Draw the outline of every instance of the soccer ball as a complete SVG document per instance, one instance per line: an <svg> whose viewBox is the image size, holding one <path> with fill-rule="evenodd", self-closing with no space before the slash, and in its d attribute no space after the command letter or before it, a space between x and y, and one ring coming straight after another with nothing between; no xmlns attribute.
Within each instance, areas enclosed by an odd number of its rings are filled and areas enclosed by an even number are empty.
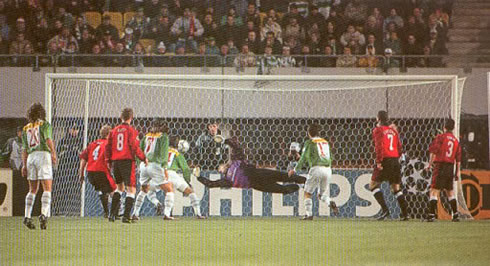
<svg viewBox="0 0 490 266"><path fill-rule="evenodd" d="M178 150L183 153L185 153L190 149L190 145L188 141L184 140L180 140L178 144Z"/></svg>

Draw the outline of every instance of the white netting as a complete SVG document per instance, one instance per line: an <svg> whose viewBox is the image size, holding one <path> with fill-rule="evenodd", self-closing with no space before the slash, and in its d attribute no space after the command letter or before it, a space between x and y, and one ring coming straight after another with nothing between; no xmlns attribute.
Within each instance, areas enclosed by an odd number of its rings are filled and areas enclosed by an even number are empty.
<svg viewBox="0 0 490 266"><path fill-rule="evenodd" d="M136 118L133 125L142 133L146 133L153 118L162 117L167 120L171 133L189 141L192 149L185 155L191 165L200 165L207 175L212 175L220 162L225 160L226 147L210 142L197 147L198 138L205 133L207 124L214 120L218 121L223 135L239 136L250 161L265 167L271 167L285 171L288 163L287 151L291 142L304 143L306 126L312 122L318 122L323 128L321 135L330 140L334 159L334 178L330 193L340 201L341 215L346 217L375 215L377 209L362 211L377 205L365 188L366 175L374 164L374 155L371 133L375 123L375 116L378 110L387 110L394 123L399 127L408 160L403 169L403 182L412 217L420 217L426 210L430 177L419 170L428 159L428 146L438 129L442 128L445 119L459 112L461 90L453 90L453 80L449 78L375 77L310 77L258 76L254 77L192 76L187 79L180 76L145 77L124 79L119 76L81 78L73 77L53 78L51 87L52 119L57 139L75 123L80 125L80 136L87 131L87 142L95 140L99 129L103 124L117 125L121 108L133 107ZM80 197L80 186L77 181L78 158L75 153L62 153L58 170L55 175L53 214L79 215L81 206ZM242 215L274 215L274 198L264 192L259 212L252 191L243 190L241 195L218 201L219 207L213 206L212 194L192 181L202 200L202 208L205 214L212 213L216 207L221 215L237 214L233 206L235 199L240 200ZM96 195L89 184L85 192L85 215L97 215L102 212ZM302 203L297 201L303 196L296 194L283 197L283 205L294 206L293 214L302 214ZM398 213L397 205L384 186L386 196L393 213ZM155 213L147 200L141 213L148 215ZM190 208L180 205L173 213L184 214L191 212ZM315 198L314 213L324 214ZM188 199L184 198L181 204L188 205ZM83 143L83 138L79 138L76 143ZM345 188L347 179L350 188Z"/></svg>

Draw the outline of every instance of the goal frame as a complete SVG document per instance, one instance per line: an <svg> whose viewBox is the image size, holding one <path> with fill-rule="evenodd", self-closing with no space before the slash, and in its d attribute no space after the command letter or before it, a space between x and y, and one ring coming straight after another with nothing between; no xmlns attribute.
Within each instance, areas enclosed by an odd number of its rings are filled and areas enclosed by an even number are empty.
<svg viewBox="0 0 490 266"><path fill-rule="evenodd" d="M52 123L52 90L53 80L58 79L86 80L85 89L84 112L83 148L85 149L88 144L88 131L90 92L90 85L92 80L163 80L167 79L172 80L203 80L242 81L258 81L256 80L271 81L277 80L286 81L350 81L348 80L361 81L421 81L425 82L438 81L446 81L451 82L451 117L456 121L454 133L459 138L460 117L461 109L461 98L458 103L458 96L461 96L463 88L459 86L459 77L456 75L311 75L307 76L301 75L177 75L155 74L135 74L131 75L125 74L94 74L62 73L47 73L45 76L45 95L46 117L48 122ZM81 188L81 203L80 216L83 217L85 210L85 181ZM490 72L489 75L489 92L490 90ZM290 89L289 91L293 91L296 89ZM460 83L464 84L464 81Z"/></svg>

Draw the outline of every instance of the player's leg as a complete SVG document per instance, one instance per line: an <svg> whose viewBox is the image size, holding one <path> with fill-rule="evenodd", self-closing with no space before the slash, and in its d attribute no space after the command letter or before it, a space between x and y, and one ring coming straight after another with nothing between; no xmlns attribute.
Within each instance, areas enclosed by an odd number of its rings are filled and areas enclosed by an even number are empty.
<svg viewBox="0 0 490 266"><path fill-rule="evenodd" d="M312 196L315 190L318 188L319 184L320 173L319 172L319 167L314 167L309 170L308 176L305 183L304 192L304 198L305 216L302 220L312 220L313 218L313 214L312 210L313 204Z"/></svg>
<svg viewBox="0 0 490 266"><path fill-rule="evenodd" d="M426 221L431 222L435 221L437 209L437 204L438 198L440 194L440 190L444 187L442 186L443 182L443 169L441 169L441 164L435 162L432 175L432 178L430 191L429 208L427 217Z"/></svg>
<svg viewBox="0 0 490 266"><path fill-rule="evenodd" d="M200 219L205 218L201 213L200 203L200 199L197 196L193 189L189 186L187 186L183 192L184 196L189 196L190 202L196 216L196 217Z"/></svg>
<svg viewBox="0 0 490 266"><path fill-rule="evenodd" d="M143 184L142 183L141 188L137 196L135 201L133 214L132 219L133 220L139 220L140 212L141 209L145 199L149 190L149 185L147 184Z"/></svg>
<svg viewBox="0 0 490 266"><path fill-rule="evenodd" d="M24 222L23 220L24 225L30 229L35 229L35 227L32 221L31 214L32 216L32 211L39 185L39 181L35 180L28 180L29 184L29 191L26 196L25 203L25 213Z"/></svg>
<svg viewBox="0 0 490 266"><path fill-rule="evenodd" d="M125 163L125 172L126 174L125 179L126 191L126 195L124 211L122 222L125 223L130 223L131 221L130 217L133 206L134 205L136 189L135 164L135 162L131 160L126 160Z"/></svg>
<svg viewBox="0 0 490 266"><path fill-rule="evenodd" d="M401 188L401 185L398 183L394 184L391 184L391 188L393 192L393 193L397 200L401 211L400 220L404 221L408 220L407 203L405 199L405 197Z"/></svg>
<svg viewBox="0 0 490 266"><path fill-rule="evenodd" d="M47 227L47 218L50 217L50 210L52 198L51 196L52 186L52 179L46 179L40 181L43 188L43 192L41 200L41 214L39 218L40 224L41 229L46 229Z"/></svg>
<svg viewBox="0 0 490 266"><path fill-rule="evenodd" d="M459 214L457 210L457 203L454 191L453 189L449 189L451 190L447 190L447 194L449 202L451 207L452 213L452 221L454 222L458 222L459 220Z"/></svg>
<svg viewBox="0 0 490 266"><path fill-rule="evenodd" d="M255 168L252 168L248 170L247 169L246 174L250 180L250 184L252 188L263 192L277 193L286 194L292 193L298 190L299 186L296 184L288 184L284 185L278 184L275 180L268 178L264 178L261 176L255 174Z"/></svg>
<svg viewBox="0 0 490 266"><path fill-rule="evenodd" d="M125 189L122 170L121 168L120 161L114 161L113 164L113 170L117 188L113 195L111 205L109 220L110 221L114 222L118 213L122 194Z"/></svg>
<svg viewBox="0 0 490 266"><path fill-rule="evenodd" d="M289 173L269 169L257 168L252 168L256 176L273 180L275 182L290 182L294 183L303 184L306 182L306 178L302 176L296 174L289 177L288 174Z"/></svg>
<svg viewBox="0 0 490 266"><path fill-rule="evenodd" d="M387 169L385 169L390 177L389 181L391 185L391 189L396 198L399 205L401 211L400 220L404 221L408 220L407 205L403 192L400 185L401 183L401 167L398 159L393 158L393 159L390 158L388 162Z"/></svg>
<svg viewBox="0 0 490 266"><path fill-rule="evenodd" d="M329 167L322 167L321 171L322 171L321 175L319 179L318 195L319 199L325 203L329 204L329 206L331 210L334 215L338 215L339 211L337 206L335 202L331 199L327 191L327 189L329 185L332 178L332 169Z"/></svg>
<svg viewBox="0 0 490 266"><path fill-rule="evenodd" d="M150 202L155 206L156 210L156 215L159 216L163 214L164 208L164 207L160 201L158 200L157 195L158 192L161 191L159 186L154 183L155 182L150 182L149 190L147 194L147 197Z"/></svg>
<svg viewBox="0 0 490 266"><path fill-rule="evenodd" d="M378 220L383 220L389 217L389 210L387 206L384 198L383 193L380 188L381 183L383 179L383 174L382 170L375 167L373 173L371 181L369 185L369 189L372 191L373 195L378 203L381 207L382 208L382 212Z"/></svg>
<svg viewBox="0 0 490 266"><path fill-rule="evenodd" d="M174 220L173 216L172 218L171 216L171 212L173 208L174 202L174 196L173 185L171 182L167 182L163 184L160 184L160 188L165 192L164 209L164 220Z"/></svg>

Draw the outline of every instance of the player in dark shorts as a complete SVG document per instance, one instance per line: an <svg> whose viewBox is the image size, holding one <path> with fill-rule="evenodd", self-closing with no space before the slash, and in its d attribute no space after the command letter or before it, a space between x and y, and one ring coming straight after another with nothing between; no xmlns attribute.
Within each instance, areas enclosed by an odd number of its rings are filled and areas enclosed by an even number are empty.
<svg viewBox="0 0 490 266"><path fill-rule="evenodd" d="M221 180L212 181L199 175L198 173L194 173L199 181L209 188L217 188L215 187L229 188L233 187L240 188L252 188L261 191L266 192L288 194L297 191L300 187L296 184L304 184L307 178L297 175L293 175L289 178L288 173L267 169L257 168L246 161L244 151L240 146L236 137L230 139L226 139L225 142L231 148L229 162L225 164L220 165L218 171L224 176ZM296 183L294 184L280 184L277 182Z"/></svg>
<svg viewBox="0 0 490 266"><path fill-rule="evenodd" d="M458 140L453 133L455 122L452 118L445 121L444 133L437 135L429 147L430 157L429 164L426 169L428 170L433 168L432 176L432 180L430 192L429 211L426 221L432 222L435 220L437 207L437 201L441 190L445 190L448 197L452 212L452 221L457 222L459 221L459 214L457 210L457 203L453 188L453 183L460 175L461 149ZM456 167L456 175L455 172L455 165Z"/></svg>
<svg viewBox="0 0 490 266"><path fill-rule="evenodd" d="M379 111L377 117L377 125L373 132L373 140L375 145L376 159L376 165L373 171L372 179L369 186L370 189L373 193L376 200L380 205L383 211L377 220L383 220L389 217L390 213L385 201L383 194L380 188L381 183L385 181L389 182L393 193L397 199L401 210L400 220L404 221L408 220L407 209L407 205L400 185L401 183L401 169L399 159L402 149L402 147L398 132L393 124L390 126L387 111Z"/></svg>
<svg viewBox="0 0 490 266"><path fill-rule="evenodd" d="M135 157L137 157L147 165L148 161L143 152L141 151L138 138L138 131L130 125L133 119L133 110L130 108L124 108L121 114L122 123L114 128L109 135L105 152L105 158L109 168L113 167L113 173L116 180L117 189L114 193L111 206L109 221L114 222L118 213L122 191L126 190L126 196L124 214L122 221L124 223L131 223L130 216L131 210L133 206L136 191L135 162Z"/></svg>
<svg viewBox="0 0 490 266"><path fill-rule="evenodd" d="M104 213L104 217L107 218L109 214L108 203L108 198L116 190L116 184L113 179L107 166L105 158L105 150L108 136L111 130L111 126L105 125L100 129L100 139L96 140L89 144L85 150L80 155L80 161L79 176L82 183L84 182L84 176L85 168L87 171L87 178L94 187L97 192L98 190L99 197L103 207Z"/></svg>

